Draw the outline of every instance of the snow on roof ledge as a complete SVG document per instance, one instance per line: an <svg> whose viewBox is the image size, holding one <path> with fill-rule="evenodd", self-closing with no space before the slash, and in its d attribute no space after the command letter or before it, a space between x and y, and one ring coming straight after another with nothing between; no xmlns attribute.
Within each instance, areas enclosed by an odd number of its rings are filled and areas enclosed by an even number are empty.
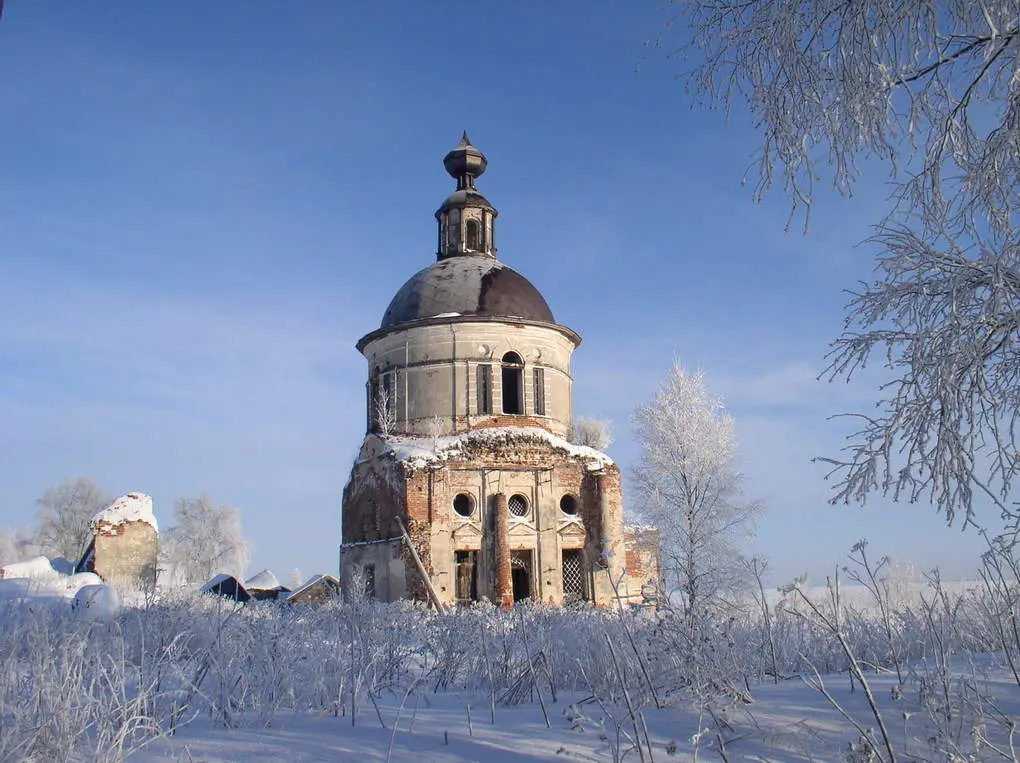
<svg viewBox="0 0 1020 763"><path fill-rule="evenodd" d="M392 436L380 438L390 449L395 458L416 468L424 468L429 462L441 461L457 455L469 444L512 440L531 441L545 441L553 448L565 451L568 455L584 462L589 471L596 471L614 463L608 455L591 447L574 444L539 427L491 427L477 429L458 435L437 437L404 437Z"/></svg>
<svg viewBox="0 0 1020 763"><path fill-rule="evenodd" d="M249 590L270 590L283 587L277 577L268 569L264 569L244 582L244 587Z"/></svg>
<svg viewBox="0 0 1020 763"><path fill-rule="evenodd" d="M339 587L339 581L331 575L325 574L314 575L287 595L287 599L291 599L311 588L324 582L328 585Z"/></svg>
<svg viewBox="0 0 1020 763"><path fill-rule="evenodd" d="M212 592L218 585L231 580L237 580L233 576L226 573L217 573L212 579L202 586L200 590L204 592Z"/></svg>
<svg viewBox="0 0 1020 763"><path fill-rule="evenodd" d="M140 521L151 525L154 530L158 532L158 525L153 512L153 504L151 496L137 492L132 492L119 497L114 503L98 513L90 520L90 527L94 533L101 523L114 527L131 522Z"/></svg>

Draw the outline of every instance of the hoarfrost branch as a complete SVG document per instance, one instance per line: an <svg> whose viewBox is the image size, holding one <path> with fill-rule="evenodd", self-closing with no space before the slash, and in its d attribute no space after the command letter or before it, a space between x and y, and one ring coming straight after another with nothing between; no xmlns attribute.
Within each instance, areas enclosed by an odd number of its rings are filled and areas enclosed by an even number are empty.
<svg viewBox="0 0 1020 763"><path fill-rule="evenodd" d="M195 498L180 497L175 504L175 526L169 529L163 548L165 564L168 568L172 579L180 583L193 586L203 584L220 572L240 577L249 561L249 546L243 535L239 510L228 506L214 504L208 495L203 494Z"/></svg>
<svg viewBox="0 0 1020 763"><path fill-rule="evenodd" d="M27 545L35 547L35 551L50 557L60 556L75 562L82 554L91 536L90 519L112 502L112 497L106 494L101 487L88 477L62 480L58 485L47 488L42 497L38 499L37 526Z"/></svg>
<svg viewBox="0 0 1020 763"><path fill-rule="evenodd" d="M843 333L831 347L828 378L850 378L872 360L883 364L889 373L874 414L857 416L860 426L842 455L827 459L835 482L833 501L862 501L874 491L911 500L930 500L950 523L976 524L975 500L991 501L1003 516L1006 536L1016 543L1020 512L1010 490L1020 468L1016 438L1020 377L1020 83L1016 75L1020 50L1019 0L949 0L891 5L883 0L814 3L803 0L674 0L672 26L688 26L689 35L676 53L690 67L682 74L690 92L707 106L746 105L763 134L757 154L756 200L778 178L791 201L791 218L803 209L806 226L816 183L825 175L840 194L850 195L859 176L858 157L878 158L888 164L892 181L891 209L868 240L879 252L876 278L851 295Z"/></svg>
<svg viewBox="0 0 1020 763"><path fill-rule="evenodd" d="M571 433L571 441L578 445L587 446L603 452L613 443L612 425L610 421L601 419L581 417L574 422Z"/></svg>

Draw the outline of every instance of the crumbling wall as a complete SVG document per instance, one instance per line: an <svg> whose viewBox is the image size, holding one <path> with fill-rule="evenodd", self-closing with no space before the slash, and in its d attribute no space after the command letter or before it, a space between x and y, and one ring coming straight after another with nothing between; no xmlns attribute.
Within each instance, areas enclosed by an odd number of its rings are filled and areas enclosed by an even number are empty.
<svg viewBox="0 0 1020 763"><path fill-rule="evenodd" d="M660 573L659 537L657 528L644 526L625 526L625 550L628 592L630 600L636 603L652 602L658 594L660 583Z"/></svg>
<svg viewBox="0 0 1020 763"><path fill-rule="evenodd" d="M600 477L587 462L543 439L507 433L469 441L451 457L419 468L408 482L419 486L409 491L409 503L419 508L408 512L430 522L431 534L430 573L439 596L446 604L456 601L456 551L477 551L477 596L505 604L510 587L506 554L520 553L530 560L531 595L549 604L563 603L562 551L583 549L587 598L601 604L612 603L614 596L609 574L621 577L624 555L603 555L603 509L609 506L608 522L618 525L616 537L622 537L622 510L618 469L605 458L600 473L609 475L603 503L597 485ZM530 508L523 518L508 513L507 501L515 495L524 496ZM454 508L454 500L461 494L469 496L474 506L470 516L461 516ZM563 511L563 496L569 496L568 512Z"/></svg>
<svg viewBox="0 0 1020 763"><path fill-rule="evenodd" d="M146 588L155 585L158 543L156 529L147 521L131 521L114 524L101 521L95 525L93 571L109 583L135 588L140 587Z"/></svg>
<svg viewBox="0 0 1020 763"><path fill-rule="evenodd" d="M355 587L366 585L365 575L372 574L371 593L378 598L390 601L418 593L408 589L409 570L413 568L413 561L404 558L404 544L399 541L400 532L396 517L409 524L407 510L407 479L404 465L389 456L366 451L363 447L362 457L353 466L350 478L344 490L341 512L342 540L340 555L341 590L353 591Z"/></svg>
<svg viewBox="0 0 1020 763"><path fill-rule="evenodd" d="M413 441L368 437L344 494L343 517L342 579L346 582L356 567L373 564L377 596L391 598L396 592L422 601L427 598L426 587L406 545L399 546L399 564L393 564L375 544L400 535L393 516L400 514L440 601L449 605L457 601L457 551L475 552L475 597L505 604L513 589L507 556L528 567L528 595L547 603L564 603L563 551L583 551L584 598L604 606L615 602L614 583L622 581L625 562L619 469L606 457L588 449L579 449L534 430L488 429L466 438L440 457L428 457L430 438ZM520 516L508 512L508 502L522 495L528 510ZM470 499L471 509L465 516L454 508L458 496Z"/></svg>

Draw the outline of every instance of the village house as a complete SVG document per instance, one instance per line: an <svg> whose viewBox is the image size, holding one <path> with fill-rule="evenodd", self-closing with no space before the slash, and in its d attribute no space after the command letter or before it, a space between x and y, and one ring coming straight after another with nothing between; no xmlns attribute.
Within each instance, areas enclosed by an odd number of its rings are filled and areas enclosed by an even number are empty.
<svg viewBox="0 0 1020 763"><path fill-rule="evenodd" d="M432 600L438 607L487 599L505 606L527 598L559 605L584 601L605 605L618 599L641 601L642 588L659 576L655 532L627 532L624 526L620 471L605 453L571 443L572 401L571 357L582 338L573 330L557 323L544 297L526 278L497 260L497 211L477 189L476 181L487 169L487 159L465 136L443 162L457 187L435 213L438 226L436 261L413 276L397 291L379 326L356 344L369 363L366 388L367 432L342 498L341 582L346 591L355 586L372 596L389 601L407 597Z"/></svg>

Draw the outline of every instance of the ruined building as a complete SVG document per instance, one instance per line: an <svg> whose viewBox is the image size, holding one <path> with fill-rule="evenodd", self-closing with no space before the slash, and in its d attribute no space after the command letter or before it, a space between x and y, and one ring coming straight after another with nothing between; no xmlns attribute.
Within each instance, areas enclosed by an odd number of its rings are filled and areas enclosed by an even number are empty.
<svg viewBox="0 0 1020 763"><path fill-rule="evenodd" d="M497 260L497 211L475 187L488 161L465 137L443 160L457 187L435 213L438 227L437 261L412 276L396 293L377 328L356 344L368 362L367 433L342 499L341 585L360 587L378 599L429 598L443 605L486 599L505 605L527 598L558 604L584 600L607 605L618 595L639 600L642 584L657 576L655 544L645 535L631 534L636 548L629 548L623 522L620 471L606 454L568 442L572 415L571 356L582 340L575 331L557 323L546 300L526 278ZM639 576L624 574L629 558L633 563Z"/></svg>
<svg viewBox="0 0 1020 763"><path fill-rule="evenodd" d="M91 538L82 557L75 566L75 572L95 572L106 582L129 588L151 588L155 583L157 569L158 527L152 508L152 498L144 493L129 493L120 497L112 504L94 516L90 522Z"/></svg>

